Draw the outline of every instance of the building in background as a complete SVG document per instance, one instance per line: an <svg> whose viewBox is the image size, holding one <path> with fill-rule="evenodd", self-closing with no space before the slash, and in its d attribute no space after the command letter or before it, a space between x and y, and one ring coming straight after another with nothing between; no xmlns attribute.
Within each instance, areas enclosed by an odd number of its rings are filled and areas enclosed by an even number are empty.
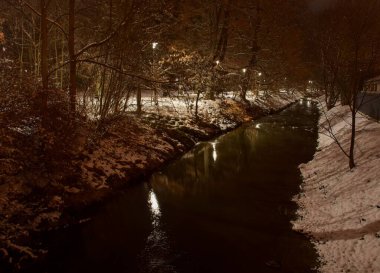
<svg viewBox="0 0 380 273"><path fill-rule="evenodd" d="M364 89L363 91L370 94L375 93L380 94L380 74L379 76L372 78L366 81L364 85Z"/></svg>

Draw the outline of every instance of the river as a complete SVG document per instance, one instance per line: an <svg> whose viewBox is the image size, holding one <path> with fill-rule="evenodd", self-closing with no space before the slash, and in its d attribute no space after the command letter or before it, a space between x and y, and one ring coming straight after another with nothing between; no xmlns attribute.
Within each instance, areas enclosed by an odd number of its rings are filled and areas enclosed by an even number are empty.
<svg viewBox="0 0 380 273"><path fill-rule="evenodd" d="M54 233L49 239L48 272L92 273L105 272L146 273L151 272L206 273L251 273L290 272L299 273L314 272L317 256L309 240L302 235L292 231L290 222L295 216L296 204L290 200L300 191L301 178L298 165L311 159L316 149L318 109L313 102L302 100L278 114L259 119L211 141L197 144L192 150L160 172L153 174L149 181L132 187L123 194L103 207L92 220L79 226Z"/></svg>

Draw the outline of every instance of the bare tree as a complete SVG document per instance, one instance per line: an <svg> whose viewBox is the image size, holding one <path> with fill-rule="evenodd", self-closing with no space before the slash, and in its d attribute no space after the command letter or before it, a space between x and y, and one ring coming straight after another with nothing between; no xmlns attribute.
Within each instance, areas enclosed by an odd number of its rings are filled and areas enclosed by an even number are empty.
<svg viewBox="0 0 380 273"><path fill-rule="evenodd" d="M365 78L372 74L376 66L379 62L380 52L380 23L377 19L377 15L380 11L380 1L376 0L371 0L364 3L362 1L354 0L352 1L337 1L335 5L330 10L326 11L329 24L326 27L334 30L334 39L329 35L323 37L327 40L321 39L322 65L325 69L323 73L326 81L326 93L330 98L326 98L329 107L331 107L331 101L336 96L335 92L337 87L341 99L341 103L349 106L351 110L351 126L350 145L347 151L342 147L337 139L333 134L331 135L338 144L342 151L348 158L350 170L355 167L355 153L356 119L357 113L361 102L358 100L358 96L362 89Z"/></svg>

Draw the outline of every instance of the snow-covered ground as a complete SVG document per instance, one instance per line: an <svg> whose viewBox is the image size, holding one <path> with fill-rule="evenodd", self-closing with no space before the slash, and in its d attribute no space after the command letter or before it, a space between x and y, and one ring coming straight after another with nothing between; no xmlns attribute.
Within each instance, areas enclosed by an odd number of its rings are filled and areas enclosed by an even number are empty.
<svg viewBox="0 0 380 273"><path fill-rule="evenodd" d="M351 171L348 166L348 159L331 137L328 128L330 128L343 147L347 152L350 144L350 124L351 116L349 107L339 105L326 112L325 104L320 103L321 117L319 122L320 128L318 149L313 159L308 163L300 166L304 181L301 194L295 198L300 207L297 220L293 222L294 229L303 232L312 236L321 261L320 272L325 273L347 272L368 273L380 273L380 124L358 113L357 118L357 130L355 160L357 166Z"/></svg>
<svg viewBox="0 0 380 273"><path fill-rule="evenodd" d="M150 170L175 156L178 151L183 152L202 139L208 138L234 128L240 124L256 117L249 113L246 105L229 97L233 95L232 92L213 100L207 100L203 99L199 101L198 110L200 122L194 121L194 100L187 101L182 98L158 97L158 107L149 96L144 96L142 100L143 106L143 113L139 116L135 114L134 100L130 101L131 105L129 115L126 119L119 120L117 124L107 129L109 137L103 137L93 149L84 152L85 158L81 165L83 181L95 189L108 188L110 185L109 181L120 180L127 182L134 177L137 168L139 172ZM254 110L254 106L264 112L276 111L302 97L302 93L291 94L272 94L265 97L256 97L250 94L246 97ZM191 142L191 146L183 143L184 138ZM127 141L124 137L129 136Z"/></svg>
<svg viewBox="0 0 380 273"><path fill-rule="evenodd" d="M192 92L179 94L175 93L164 97L160 92L157 96L156 102L151 91L147 91L142 93L141 103L143 112L148 113L153 113L159 115L169 115L173 117L177 117L190 119L194 117L196 105L196 93ZM277 110L283 107L292 101L302 98L305 95L295 90L291 92L270 93L265 94L261 90L258 95L251 91L247 91L246 98L248 102L265 110ZM204 99L204 93L200 94L198 105L198 114L201 118L214 124L220 122L214 119L220 114L221 101L238 101L238 96L237 92L229 91L217 96L215 100ZM92 97L83 97L82 93L78 98L78 103L85 113L88 118L94 120L99 118L96 113L99 113L100 102L98 98ZM126 111L134 113L137 109L137 101L135 95L126 99L122 99L119 104L121 108L125 108Z"/></svg>

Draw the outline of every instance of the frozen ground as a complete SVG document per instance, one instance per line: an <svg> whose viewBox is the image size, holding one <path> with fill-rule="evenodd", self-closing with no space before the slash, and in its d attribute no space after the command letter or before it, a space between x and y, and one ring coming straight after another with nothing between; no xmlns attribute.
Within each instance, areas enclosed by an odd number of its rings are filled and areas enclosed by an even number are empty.
<svg viewBox="0 0 380 273"><path fill-rule="evenodd" d="M368 273L380 273L380 124L358 113L357 120L357 131L355 155L357 167L350 171L348 165L348 159L331 137L332 132L344 148L348 152L350 133L350 125L351 115L348 106L338 106L326 112L325 104L320 104L322 114L319 122L320 128L318 149L313 159L308 163L300 166L304 182L302 186L302 193L295 198L300 206L298 213L299 217L294 223L294 229L311 235L321 259L320 272L325 273L347 272Z"/></svg>

